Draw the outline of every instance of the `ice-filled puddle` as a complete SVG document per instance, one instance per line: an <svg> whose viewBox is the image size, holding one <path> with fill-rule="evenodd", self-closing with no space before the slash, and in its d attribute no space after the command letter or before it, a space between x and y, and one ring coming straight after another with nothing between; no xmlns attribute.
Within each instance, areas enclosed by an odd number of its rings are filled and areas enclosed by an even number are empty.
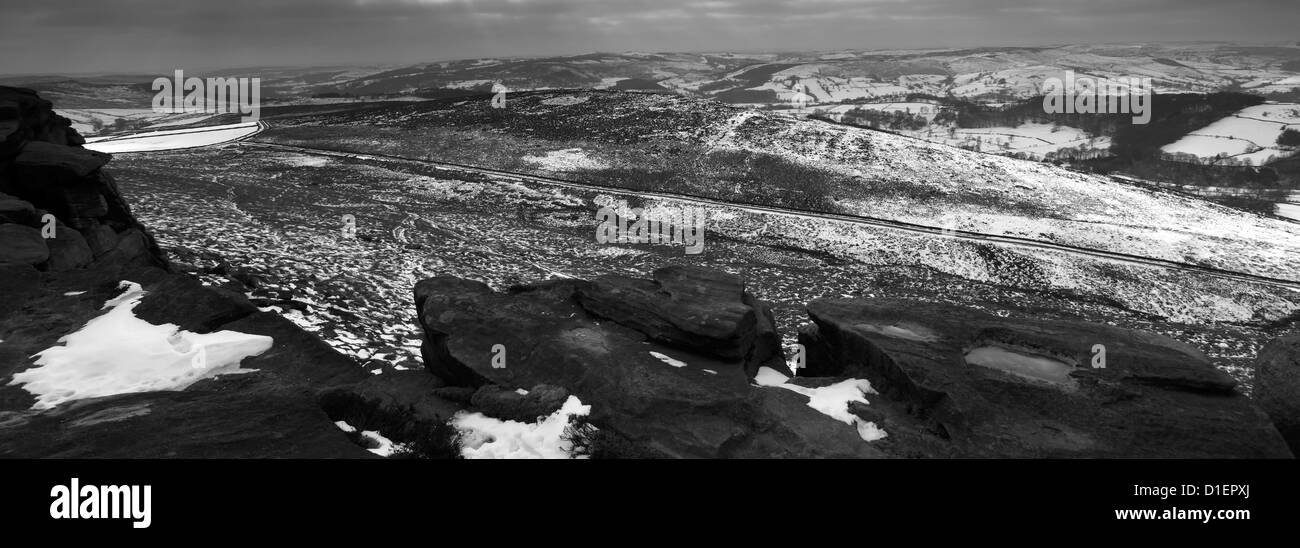
<svg viewBox="0 0 1300 548"><path fill-rule="evenodd" d="M894 338L925 342L930 342L938 339L938 335L929 329L920 325L903 322L890 325L866 324L857 324L855 327L874 333Z"/></svg>
<svg viewBox="0 0 1300 548"><path fill-rule="evenodd" d="M1074 367L1061 361L1043 356L1016 352L1000 346L982 346L968 351L964 356L966 363L996 369L1027 378L1072 386L1073 382L1068 375Z"/></svg>

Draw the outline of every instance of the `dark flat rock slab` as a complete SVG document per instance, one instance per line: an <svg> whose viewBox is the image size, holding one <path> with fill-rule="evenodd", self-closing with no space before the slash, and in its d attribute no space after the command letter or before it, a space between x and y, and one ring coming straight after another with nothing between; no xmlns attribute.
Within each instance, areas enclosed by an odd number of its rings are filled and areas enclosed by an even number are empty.
<svg viewBox="0 0 1300 548"><path fill-rule="evenodd" d="M1283 458L1292 456L1266 415L1247 398L1234 390L1234 382L1192 346L1158 335L1085 322L1011 320L960 307L904 301L825 299L807 305L816 329L800 335L809 352L809 374L866 377L884 397L875 407L902 409L891 423L929 434L945 455L979 457ZM1105 346L1105 367L1094 367L1094 347Z"/></svg>

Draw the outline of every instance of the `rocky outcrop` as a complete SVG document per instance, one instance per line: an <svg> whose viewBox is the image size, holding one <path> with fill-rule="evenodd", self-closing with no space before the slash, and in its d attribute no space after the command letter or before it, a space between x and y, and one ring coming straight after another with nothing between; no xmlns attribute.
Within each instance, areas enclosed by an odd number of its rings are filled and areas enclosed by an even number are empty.
<svg viewBox="0 0 1300 548"><path fill-rule="evenodd" d="M557 386L556 402L566 389L592 407L590 424L635 446L632 454L676 457L1139 458L1284 458L1293 456L1269 419L1195 348L1162 336L1080 321L1007 319L956 306L884 300L818 300L807 307L814 325L799 337L807 352L806 368L782 387L758 386L750 373L761 354L763 309L732 276L707 270L673 267L655 273L651 281L606 276L592 281L557 280L496 292L481 283L450 277L424 279L415 289L419 320L426 333L425 366L449 385L432 391L442 397L502 408L490 398L521 404L524 390L545 384ZM862 382L865 378L878 394L814 411L808 393ZM499 413L523 421L559 405L546 406ZM853 426L829 415L854 416ZM869 436L871 429L884 429L886 437Z"/></svg>
<svg viewBox="0 0 1300 548"><path fill-rule="evenodd" d="M416 285L416 300L420 322L426 333L425 365L448 384L475 387L494 385L493 394L546 384L562 387L592 407L591 422L604 431L611 431L647 453L678 457L884 457L883 453L861 439L853 427L810 409L807 398L789 390L753 386L747 373L761 352L762 329L755 326L767 309L743 293L733 277L724 273L674 266L654 273L654 281L607 277L594 282L575 280L551 281L499 293L480 283L449 277L431 278ZM641 306L660 292L660 299L693 299L688 307ZM638 306L615 302L622 294Z"/></svg>
<svg viewBox="0 0 1300 548"><path fill-rule="evenodd" d="M602 276L579 288L579 301L590 314L612 320L643 333L651 340L673 346L686 348L725 360L741 360L748 375L753 377L762 365L784 370L785 365L771 310L745 291L743 282L739 277L711 270L681 267L669 267L654 271L652 280L641 280L615 276Z"/></svg>
<svg viewBox="0 0 1300 548"><path fill-rule="evenodd" d="M0 88L0 341L0 457L60 457L333 458L374 457L337 427L322 401L322 393L367 393L370 375L325 343L276 314L260 312L241 294L207 287L187 275L172 272L152 238L131 213L111 176L103 169L110 156L79 148L82 140L51 107L28 90ZM59 344L59 337L76 331L104 312L104 302L119 295L121 280L139 283L147 293L132 311L136 317L153 324L175 324L195 334L226 330L272 338L271 348L240 363L245 373L205 378L181 390L132 393L72 401L44 410L34 408L37 399L21 386L10 384L16 374L34 367L33 355Z"/></svg>
<svg viewBox="0 0 1300 548"><path fill-rule="evenodd" d="M1255 362L1254 395L1259 405L1271 418L1294 453L1300 453L1300 335L1291 335L1274 340L1261 350Z"/></svg>
<svg viewBox="0 0 1300 548"><path fill-rule="evenodd" d="M868 379L883 397L873 402L872 411L886 414L882 422L893 438L881 443L903 442L895 433L913 432L912 438L927 441L918 454L979 457L1286 458L1292 455L1266 415L1248 399L1234 390L1234 380L1213 367L1197 349L1163 336L1086 322L1010 320L959 307L902 301L818 300L807 307L815 326L800 335L809 353L807 374L855 376Z"/></svg>
<svg viewBox="0 0 1300 548"><path fill-rule="evenodd" d="M0 263L30 264L42 271L62 271L86 267L96 261L167 268L166 259L144 227L134 218L111 176L101 168L111 159L109 155L81 148L84 141L71 127L68 120L55 114L50 103L38 97L32 90L0 86L0 132L4 140L0 148L0 224Z"/></svg>
<svg viewBox="0 0 1300 548"><path fill-rule="evenodd" d="M84 144L84 140L76 131L71 129L71 121L54 113L52 103L39 97L33 90L0 86L0 156L7 156L22 148L23 144L35 141L74 146Z"/></svg>

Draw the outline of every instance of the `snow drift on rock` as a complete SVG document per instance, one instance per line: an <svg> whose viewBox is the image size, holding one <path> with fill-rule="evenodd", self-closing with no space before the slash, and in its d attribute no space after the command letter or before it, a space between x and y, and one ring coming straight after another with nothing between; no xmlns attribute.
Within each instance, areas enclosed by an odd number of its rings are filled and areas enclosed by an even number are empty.
<svg viewBox="0 0 1300 548"><path fill-rule="evenodd" d="M183 389L200 380L218 375L254 371L238 368L241 359L262 354L273 346L273 338L228 331L200 334L178 329L174 324L154 325L136 317L132 311L146 293L137 283L124 281L118 286L127 290L124 294L105 303L108 312L89 321L81 329L58 339L62 346L53 346L36 354L35 367L14 375L11 384L18 384L38 398L33 409L48 409L73 400L129 393Z"/></svg>
<svg viewBox="0 0 1300 548"><path fill-rule="evenodd" d="M587 416L592 406L583 404L576 396L570 396L558 411L533 424L492 418L479 413L458 412L451 424L465 434L462 440L462 456L472 459L562 459L571 458L571 444L562 439L566 428L573 416Z"/></svg>
<svg viewBox="0 0 1300 548"><path fill-rule="evenodd" d="M848 411L849 402L869 403L865 398L865 394L876 394L870 382L864 379L849 379L827 386L816 388L810 388L788 383L789 378L771 368L761 367L754 380L757 385L783 388L809 397L809 407L838 421L854 426L863 440L870 442L886 437L887 433L873 422L866 422Z"/></svg>

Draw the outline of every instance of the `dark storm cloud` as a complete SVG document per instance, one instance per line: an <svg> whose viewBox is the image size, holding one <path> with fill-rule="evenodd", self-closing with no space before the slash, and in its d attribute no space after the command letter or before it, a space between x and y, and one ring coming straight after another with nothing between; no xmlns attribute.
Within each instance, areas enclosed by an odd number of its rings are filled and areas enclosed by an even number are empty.
<svg viewBox="0 0 1300 548"><path fill-rule="evenodd" d="M250 66L283 64L406 63L440 59L516 55L544 55L598 51L769 50L930 47L1085 42L1201 40L1285 41L1298 39L1293 31L1299 18L1293 0L1249 0L1229 2L1206 0L391 0L238 0L191 2L172 0L61 0L54 2L0 0L0 50L5 52L0 72L164 71L174 67Z"/></svg>

